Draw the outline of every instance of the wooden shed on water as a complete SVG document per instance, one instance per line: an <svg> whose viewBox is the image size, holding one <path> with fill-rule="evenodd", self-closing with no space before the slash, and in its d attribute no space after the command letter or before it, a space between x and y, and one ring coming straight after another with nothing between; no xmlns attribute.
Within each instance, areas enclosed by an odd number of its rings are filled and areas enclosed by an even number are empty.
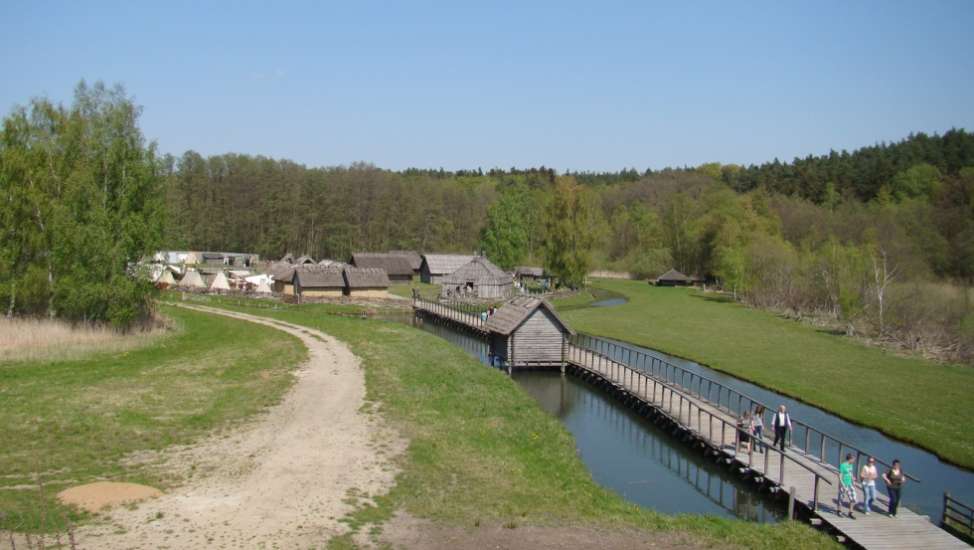
<svg viewBox="0 0 974 550"><path fill-rule="evenodd" d="M550 304L544 300L534 297L522 296L514 298L503 305L486 321L486 327L489 332L489 348L492 355L504 365L511 367L551 367L564 365L569 337L575 333L558 315Z"/></svg>
<svg viewBox="0 0 974 550"><path fill-rule="evenodd" d="M477 256L469 255L447 254L425 254L423 258L420 271L421 282L435 284L441 284L444 277L452 273L464 265L475 259Z"/></svg>
<svg viewBox="0 0 974 550"><path fill-rule="evenodd" d="M343 295L345 287L345 282L342 269L327 266L320 266L313 264L297 266L293 271L292 285L295 295L308 298L325 297L337 298Z"/></svg>
<svg viewBox="0 0 974 550"><path fill-rule="evenodd" d="M359 268L374 268L383 269L391 282L411 282L413 275L413 268L408 258L404 256L388 253L372 253L360 252L352 254L351 264Z"/></svg>
<svg viewBox="0 0 974 550"><path fill-rule="evenodd" d="M441 296L448 297L466 297L482 299L499 298L505 299L511 296L513 292L513 277L483 257L476 257L471 261L442 278Z"/></svg>
<svg viewBox="0 0 974 550"><path fill-rule="evenodd" d="M384 270L377 268L368 268L346 267L343 271L346 290L348 296L352 297L389 298L388 289L390 283L389 278Z"/></svg>

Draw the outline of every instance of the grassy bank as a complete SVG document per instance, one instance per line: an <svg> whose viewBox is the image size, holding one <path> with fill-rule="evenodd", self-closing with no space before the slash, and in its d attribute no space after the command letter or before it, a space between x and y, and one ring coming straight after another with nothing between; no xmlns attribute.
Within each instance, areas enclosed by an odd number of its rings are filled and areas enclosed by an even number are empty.
<svg viewBox="0 0 974 550"><path fill-rule="evenodd" d="M519 386L501 372L483 367L463 351L428 333L403 325L385 321L331 316L319 305L285 306L274 309L236 304L229 308L320 329L346 342L364 362L368 400L411 441L400 465L402 470L392 491L346 519L352 527L364 533L372 532L397 510L444 525L474 528L479 525L501 525L514 529L524 525L622 527L642 530L686 533L695 541L752 548L815 548L833 545L826 537L800 524L763 525L711 517L662 515L633 505L595 483L577 456L572 436L555 418L547 414ZM349 544L349 537L333 541L333 547Z"/></svg>
<svg viewBox="0 0 974 550"><path fill-rule="evenodd" d="M629 302L612 308L577 308L580 298L565 304L565 319L577 330L618 339L688 358L821 407L856 422L877 428L900 439L915 443L952 462L974 469L974 440L964 419L974 407L974 369L898 356L807 325L782 318L768 312L747 308L717 296L680 288L657 288L640 281L598 280L594 287L625 295Z"/></svg>
<svg viewBox="0 0 974 550"><path fill-rule="evenodd" d="M134 350L95 354L79 360L0 362L0 470L0 508L5 514L0 529L47 530L61 527L66 511L57 507L53 494L67 487L100 479L137 482L164 488L178 480L166 479L147 469L128 464L122 459L131 453L185 443L252 414L277 401L293 380L289 370L303 359L306 352L299 340L274 329L231 319L164 306L161 312L174 322L175 332ZM43 493L37 489L36 474L43 485Z"/></svg>
<svg viewBox="0 0 974 550"><path fill-rule="evenodd" d="M440 285L424 283L414 279L409 283L395 283L389 286L389 293L402 297L411 298L413 290L417 290L423 298L434 300L438 298L440 291Z"/></svg>

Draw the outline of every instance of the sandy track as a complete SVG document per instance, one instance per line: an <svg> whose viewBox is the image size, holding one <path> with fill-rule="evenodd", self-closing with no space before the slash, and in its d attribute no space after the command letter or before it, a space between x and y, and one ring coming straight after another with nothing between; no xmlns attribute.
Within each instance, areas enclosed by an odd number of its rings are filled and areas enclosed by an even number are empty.
<svg viewBox="0 0 974 550"><path fill-rule="evenodd" d="M121 506L103 514L108 520L86 527L79 533L83 548L305 548L322 546L332 536L346 531L337 520L353 508L343 501L351 489L372 496L386 491L394 481L392 457L377 450L375 443L382 441L395 452L404 448L399 438L360 410L365 393L364 375L355 355L342 343L319 331L265 318L200 306L183 306L196 310L232 317L271 326L299 337L309 350L309 360L296 372L297 380L279 405L227 436L214 437L187 448L166 450L163 454L167 466L183 472L203 472L185 485L155 500L143 502L134 511Z"/></svg>

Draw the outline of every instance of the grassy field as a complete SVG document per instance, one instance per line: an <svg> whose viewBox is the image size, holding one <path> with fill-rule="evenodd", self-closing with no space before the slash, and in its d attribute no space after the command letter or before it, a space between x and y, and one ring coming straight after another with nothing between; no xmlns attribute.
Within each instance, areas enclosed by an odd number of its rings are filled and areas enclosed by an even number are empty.
<svg viewBox="0 0 974 550"><path fill-rule="evenodd" d="M412 291L415 289L419 291L421 296L427 299L434 300L438 298L440 291L440 285L423 283L415 279L410 283L394 283L389 288L389 293L399 296L408 298L412 298Z"/></svg>
<svg viewBox="0 0 974 550"><path fill-rule="evenodd" d="M717 296L681 288L657 288L640 281L598 280L594 287L627 296L629 303L608 308L578 308L588 299L583 296L556 305L565 307L565 318L576 330L623 340L687 358L821 407L853 421L880 429L898 438L918 444L945 459L970 468L974 466L974 438L965 420L974 408L974 369L903 357L760 310L747 308Z"/></svg>
<svg viewBox="0 0 974 550"><path fill-rule="evenodd" d="M662 515L633 505L595 483L576 454L573 438L557 420L543 411L531 397L500 371L485 368L459 349L432 335L401 324L385 321L332 316L319 304L273 308L222 304L231 309L267 316L323 330L347 343L364 362L369 403L366 410L378 410L410 440L396 485L388 495L369 495L377 504L363 506L346 520L355 530L372 534L397 510L449 526L503 525L511 529L523 525L625 527L643 530L686 533L699 542L755 548L805 548L834 547L828 538L794 521L772 526L711 517ZM332 540L333 548L351 545L350 536Z"/></svg>
<svg viewBox="0 0 974 550"><path fill-rule="evenodd" d="M129 465L122 459L131 453L185 443L244 418L276 402L292 382L291 368L304 359L306 351L299 340L279 331L251 323L164 306L161 312L174 322L174 332L135 350L105 352L74 361L0 361L0 478L0 508L5 514L0 529L49 530L62 527L67 510L57 507L53 495L64 488L100 479L137 482L164 488L180 480L162 478L148 469ZM37 488L37 478L43 483L43 492Z"/></svg>

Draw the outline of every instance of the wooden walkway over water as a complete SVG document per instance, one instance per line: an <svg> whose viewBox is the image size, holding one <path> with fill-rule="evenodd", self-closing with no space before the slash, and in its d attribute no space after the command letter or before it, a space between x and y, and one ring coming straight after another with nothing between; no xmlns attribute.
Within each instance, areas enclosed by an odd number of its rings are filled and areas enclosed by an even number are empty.
<svg viewBox="0 0 974 550"><path fill-rule="evenodd" d="M754 445L748 453L738 442L737 415L732 404L736 398L736 411L749 410L756 401L697 374L691 373L658 360L640 362L639 357L620 355L618 349L599 349L583 336L567 344L565 361L567 370L604 388L624 403L658 422L667 424L683 435L688 444L698 447L735 470L738 474L774 491L791 495L789 507L798 506L813 525L826 525L841 540L866 549L951 549L970 548L967 544L932 523L928 517L917 514L901 506L895 519L887 516L887 500L880 480L872 514L868 516L856 509L855 519L836 515L837 499L837 470L825 459L827 444L837 448L840 457L844 449L855 453L857 466L868 454L803 424L804 445L788 445L784 452L772 447L770 439L764 438L761 453ZM458 310L446 305L418 300L413 303L416 309L463 326L480 334L486 333L484 320L477 313ZM813 435L821 443L819 453L810 442ZM862 500L862 489L857 486L858 498Z"/></svg>

